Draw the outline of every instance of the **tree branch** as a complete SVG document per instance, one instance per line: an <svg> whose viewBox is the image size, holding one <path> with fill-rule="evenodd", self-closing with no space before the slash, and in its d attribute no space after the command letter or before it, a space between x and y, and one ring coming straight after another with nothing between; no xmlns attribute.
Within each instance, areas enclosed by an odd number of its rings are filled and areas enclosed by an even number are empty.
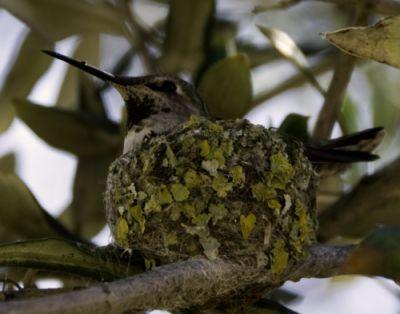
<svg viewBox="0 0 400 314"><path fill-rule="evenodd" d="M324 103L317 119L317 120L312 137L319 140L329 138L335 123L338 119L347 87L351 77L356 62L356 58L346 54L340 53L335 66L333 77L326 94ZM355 20L354 25L362 25L366 23L371 7L369 0L364 3L358 1L358 11Z"/></svg>
<svg viewBox="0 0 400 314"><path fill-rule="evenodd" d="M324 103L317 119L316 125L315 125L313 137L316 139L322 139L329 138L332 131L333 127L339 116L344 96L354 68L356 59L354 57L347 55L341 53L338 57L335 67L334 74L326 94Z"/></svg>
<svg viewBox="0 0 400 314"><path fill-rule="evenodd" d="M392 0L370 0L364 2L369 2L371 6L373 11L380 14L386 14L393 15L400 14L400 4L398 1ZM349 6L355 7L359 5L360 4L360 0L298 0L298 2L306 2L315 1L326 2L339 5L348 7Z"/></svg>
<svg viewBox="0 0 400 314"><path fill-rule="evenodd" d="M302 85L307 82L307 80L303 73L297 73L291 77L270 90L267 91L256 96L253 101L253 106L257 106L270 99L281 94L283 92L292 88L298 87ZM331 69L333 64L333 56L329 55L322 60L317 63L317 64L310 67L310 72L315 75L319 75L324 73Z"/></svg>
<svg viewBox="0 0 400 314"><path fill-rule="evenodd" d="M400 224L400 176L396 175L400 173L400 157L390 164L372 175L364 177L354 188L353 190L328 208L320 215L319 220L320 225L319 234L321 240L327 240L336 236L342 235L349 236L362 236L379 224Z"/></svg>
<svg viewBox="0 0 400 314"><path fill-rule="evenodd" d="M0 304L0 312L27 313L106 313L119 313L146 309L157 308L172 310L195 307L203 307L209 305L215 305L229 299L237 299L240 295L242 302L244 292L254 288L258 291L271 292L287 280L305 277L325 277L337 274L339 269L353 248L352 246L341 247L317 245L310 248L308 259L302 262L291 264L285 273L279 276L273 275L264 269L252 269L220 259L212 261L203 258L199 258L162 266L142 274L109 283L100 284L79 291L75 291L52 296L21 301L12 301Z"/></svg>
<svg viewBox="0 0 400 314"><path fill-rule="evenodd" d="M347 7L355 7L360 4L360 0L281 0L279 4L273 4L272 8L277 9L282 9L298 4L302 2L309 2L314 1L325 2L342 6ZM395 0L369 0L369 2L373 7L373 11L380 14L395 15L400 14L400 3ZM255 12L262 11L271 8L271 6L271 5L260 5L256 7Z"/></svg>

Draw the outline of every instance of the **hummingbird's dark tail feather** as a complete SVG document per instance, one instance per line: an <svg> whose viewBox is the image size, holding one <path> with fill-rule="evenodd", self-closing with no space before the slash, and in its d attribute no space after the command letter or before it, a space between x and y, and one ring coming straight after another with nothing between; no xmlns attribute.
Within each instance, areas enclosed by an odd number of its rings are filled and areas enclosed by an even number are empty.
<svg viewBox="0 0 400 314"><path fill-rule="evenodd" d="M334 139L329 140L324 143L323 142L323 147L326 148L331 148L335 149L336 148L347 147L360 144L361 141L370 141L377 138L378 135L383 134L384 127L375 127L373 128L367 129L356 133L345 135L341 137ZM381 138L380 135L379 138Z"/></svg>
<svg viewBox="0 0 400 314"><path fill-rule="evenodd" d="M368 152L356 151L347 150L341 149L330 149L310 147L306 147L306 154L309 160L314 163L351 163L358 162L371 161L375 160L379 158L379 156Z"/></svg>
<svg viewBox="0 0 400 314"><path fill-rule="evenodd" d="M312 163L349 163L375 160L380 157L371 153L379 144L383 138L384 132L383 127L376 127L352 134L346 135L335 139L313 143L306 144L306 154Z"/></svg>

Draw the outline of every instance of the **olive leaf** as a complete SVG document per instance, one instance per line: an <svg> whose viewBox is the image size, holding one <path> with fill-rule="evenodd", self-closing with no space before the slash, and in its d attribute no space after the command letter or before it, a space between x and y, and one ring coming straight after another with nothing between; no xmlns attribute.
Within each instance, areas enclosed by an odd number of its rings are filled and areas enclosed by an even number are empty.
<svg viewBox="0 0 400 314"><path fill-rule="evenodd" d="M400 98L400 91L398 87L400 82L400 72L396 69L390 68L390 69L383 65L374 63L367 71L367 77L370 83L372 115L373 121L373 125L384 125L386 133L385 139L386 141L391 140L393 136L398 130L398 125L400 118L400 106L397 100Z"/></svg>
<svg viewBox="0 0 400 314"><path fill-rule="evenodd" d="M77 155L88 155L99 154L113 151L119 146L120 142L119 130L117 126L111 122L99 121L92 116L76 112L53 107L47 107L35 104L25 100L16 100L14 104L18 117L24 121L35 133L50 145L59 149L68 151Z"/></svg>
<svg viewBox="0 0 400 314"><path fill-rule="evenodd" d="M243 55L237 55L235 56L226 58L216 63L207 70L200 81L198 90L206 104L211 115L215 117L228 119L237 118L241 118L251 109L252 87L250 71L248 59Z"/></svg>
<svg viewBox="0 0 400 314"><path fill-rule="evenodd" d="M395 16L382 19L374 25L366 27L354 27L342 29L334 32L328 32L323 34L324 38L337 47L347 53L361 58L372 59L376 61L388 64L396 67L400 67L400 16Z"/></svg>
<svg viewBox="0 0 400 314"><path fill-rule="evenodd" d="M257 26L260 30L269 40L271 44L277 51L282 57L290 61L309 81L324 97L325 91L321 86L313 74L310 70L308 62L305 56L294 40L286 33L283 31L275 28L271 28L263 26Z"/></svg>
<svg viewBox="0 0 400 314"><path fill-rule="evenodd" d="M131 267L127 264L123 263L116 254L109 254L105 251L88 244L78 243L57 239L39 239L26 241L10 243L0 245L0 266L19 267L57 271L71 274L88 277L101 281L109 281L131 275L139 271L138 267Z"/></svg>
<svg viewBox="0 0 400 314"><path fill-rule="evenodd" d="M236 54L237 50L235 38L237 33L237 25L233 22L224 20L216 19L213 24L213 28L209 38L204 60L203 61L194 76L193 80L193 84L197 87L202 77L209 67L220 60L225 58Z"/></svg>
<svg viewBox="0 0 400 314"><path fill-rule="evenodd" d="M354 102L351 97L347 96L344 101L342 107L339 118L339 123L342 130L345 134L347 134L359 131L358 122L358 112L356 104ZM380 125L378 124L373 124L376 125Z"/></svg>
<svg viewBox="0 0 400 314"><path fill-rule="evenodd" d="M309 140L309 135L307 126L309 117L294 113L287 115L283 122L281 124L278 130L279 133L288 135L292 137L294 137L300 140L305 141Z"/></svg>
<svg viewBox="0 0 400 314"><path fill-rule="evenodd" d="M329 207L335 202L343 195L343 191L344 187L343 180L339 174L335 174L337 175L328 176L319 180L318 188L317 190L316 207L319 212L323 212L323 210Z"/></svg>
<svg viewBox="0 0 400 314"><path fill-rule="evenodd" d="M160 63L164 71L172 73L176 73L183 70L187 70L192 72L196 70L203 60L206 48L205 45L205 39L207 34L207 30L212 20L215 8L215 0L194 0L190 1L184 0L172 0L170 3L170 8L168 17L165 43L164 41L163 54Z"/></svg>
<svg viewBox="0 0 400 314"><path fill-rule="evenodd" d="M5 155L0 158L0 172L5 172L3 173L10 172L15 172L16 162L15 154L14 153L10 153Z"/></svg>
<svg viewBox="0 0 400 314"><path fill-rule="evenodd" d="M16 235L20 238L61 237L74 238L63 226L43 209L27 187L15 174L9 173L0 173L0 193L2 200L0 207L1 218L0 225L5 229Z"/></svg>
<svg viewBox="0 0 400 314"><path fill-rule="evenodd" d="M73 189L73 200L69 207L61 214L60 219L63 223L77 234L85 238L90 238L97 234L104 227L106 223L103 201L103 194L105 190L105 184L109 166L116 157L118 152L114 151L103 155L98 155L94 158L90 156L85 157L81 155L78 159L78 164Z"/></svg>
<svg viewBox="0 0 400 314"><path fill-rule="evenodd" d="M7 10L12 14L25 23L37 34L52 41L57 41L72 35L79 34L108 33L122 35L124 28L123 19L119 12L112 6L101 2L91 2L83 0L72 0L68 1L50 0L36 0L33 2L29 0L0 0L0 6Z"/></svg>
<svg viewBox="0 0 400 314"><path fill-rule="evenodd" d="M1 132L7 129L11 123L14 117L14 110L12 106L12 99L16 97L21 98L27 97L39 78L43 75L50 65L52 61L39 50L42 49L49 49L53 46L50 42L31 32L29 32L24 39L21 47L18 52L16 59L4 81L4 85L0 94L0 132Z"/></svg>
<svg viewBox="0 0 400 314"><path fill-rule="evenodd" d="M348 258L342 269L341 273L346 274L361 274L373 276L381 276L389 278L399 282L400 280L400 227L382 227L371 232L351 254Z"/></svg>

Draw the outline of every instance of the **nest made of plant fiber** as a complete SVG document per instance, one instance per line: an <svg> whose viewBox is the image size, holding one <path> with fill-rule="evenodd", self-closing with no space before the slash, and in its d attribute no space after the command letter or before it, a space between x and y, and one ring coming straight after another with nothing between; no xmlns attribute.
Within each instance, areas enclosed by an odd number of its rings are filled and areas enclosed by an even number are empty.
<svg viewBox="0 0 400 314"><path fill-rule="evenodd" d="M271 272L278 274L285 269L290 259L300 259L304 257L305 247L315 242L316 221L315 202L316 175L311 164L303 152L303 147L300 142L286 138L275 132L241 119L236 120L214 121L198 117L194 117L166 135L153 136L144 140L140 147L121 156L110 167L105 198L108 222L117 244L123 248L140 250L150 264L163 264L203 254L210 259L220 257L257 266L270 267Z"/></svg>

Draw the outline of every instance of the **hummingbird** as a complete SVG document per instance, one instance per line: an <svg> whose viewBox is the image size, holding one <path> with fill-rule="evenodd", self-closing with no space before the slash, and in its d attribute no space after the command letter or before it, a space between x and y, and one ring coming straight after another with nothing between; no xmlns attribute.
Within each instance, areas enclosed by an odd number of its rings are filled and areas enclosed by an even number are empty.
<svg viewBox="0 0 400 314"><path fill-rule="evenodd" d="M110 83L121 95L124 101L127 112L127 121L123 152L125 153L138 147L146 136L166 134L182 123L187 122L192 115L204 116L212 119L216 117L210 117L206 106L197 92L193 85L175 76L157 74L137 77L125 76L117 76L94 67L83 61L77 60L53 51L43 50L43 52L55 58L63 61L93 76ZM356 162L373 161L379 157L371 152L379 145L385 132L381 126L333 139L322 141L304 143L305 154L314 165L321 176L325 176L336 173L344 168L344 164Z"/></svg>

